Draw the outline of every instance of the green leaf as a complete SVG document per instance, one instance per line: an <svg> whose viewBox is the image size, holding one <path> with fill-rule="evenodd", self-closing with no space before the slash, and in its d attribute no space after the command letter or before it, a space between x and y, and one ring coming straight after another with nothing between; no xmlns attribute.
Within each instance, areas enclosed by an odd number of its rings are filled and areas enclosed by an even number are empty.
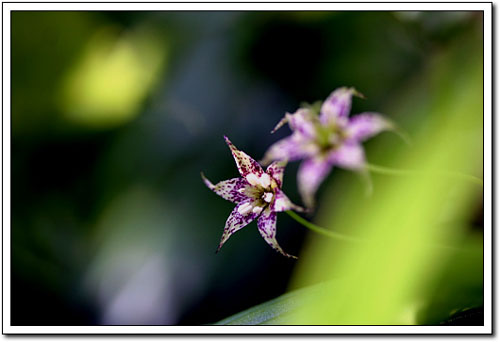
<svg viewBox="0 0 500 342"><path fill-rule="evenodd" d="M417 316L418 324L428 325L445 324L460 325L458 324L472 325L482 320L481 316L483 311L478 309L484 305L483 290L483 250L482 245L483 241L482 234L469 234L461 244L461 248L451 254L447 260L443 260L444 263L443 272L438 276L429 285L427 303L422 307Z"/></svg>
<svg viewBox="0 0 500 342"><path fill-rule="evenodd" d="M276 325L287 324L290 318L295 315L300 308L313 298L319 297L326 288L325 284L321 283L316 285L311 286L290 292L241 312L224 319L214 324L217 325Z"/></svg>

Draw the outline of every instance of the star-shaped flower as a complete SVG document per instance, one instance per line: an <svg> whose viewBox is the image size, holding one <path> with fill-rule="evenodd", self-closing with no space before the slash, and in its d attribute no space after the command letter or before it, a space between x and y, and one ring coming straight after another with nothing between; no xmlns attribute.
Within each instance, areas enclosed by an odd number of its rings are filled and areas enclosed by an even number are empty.
<svg viewBox="0 0 500 342"><path fill-rule="evenodd" d="M344 168L360 171L365 171L365 156L361 142L385 130L393 129L394 125L378 113L366 112L349 118L352 94L362 97L354 88L342 88L334 90L322 105L318 116L312 108L300 108L293 114L286 113L285 117L277 124L272 133L288 122L293 134L275 143L269 148L264 157L263 164L267 164L272 161L304 159L298 170L298 186L304 202L309 207L314 206L314 195L320 184L329 173L334 165Z"/></svg>
<svg viewBox="0 0 500 342"><path fill-rule="evenodd" d="M237 204L227 219L222 237L217 250L218 252L232 234L244 227L257 218L258 230L264 239L271 247L287 257L297 258L284 252L276 240L276 213L292 209L302 211L301 207L294 205L281 190L286 161L277 161L270 164L265 171L257 162L245 153L237 149L225 135L225 140L231 151L241 177L222 181L214 185L202 174L203 181L210 189L223 198Z"/></svg>

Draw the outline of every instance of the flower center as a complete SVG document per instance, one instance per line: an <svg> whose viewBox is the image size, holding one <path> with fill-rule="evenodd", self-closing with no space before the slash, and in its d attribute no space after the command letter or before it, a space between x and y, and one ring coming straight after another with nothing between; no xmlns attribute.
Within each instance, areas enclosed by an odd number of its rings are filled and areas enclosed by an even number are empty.
<svg viewBox="0 0 500 342"><path fill-rule="evenodd" d="M323 126L317 127L317 134L316 143L320 149L320 153L326 154L342 145L342 144L347 137L346 133L344 129L341 125L332 125L328 127Z"/></svg>
<svg viewBox="0 0 500 342"><path fill-rule="evenodd" d="M250 185L250 187L246 187L238 190L240 193L245 194L249 197L255 199L250 203L245 203L238 207L238 212L244 216L251 213L260 214L264 208L266 208L273 200L275 196L275 189L278 188L276 181L270 177L267 173L264 173L259 176L252 173L246 176L245 178Z"/></svg>
<svg viewBox="0 0 500 342"><path fill-rule="evenodd" d="M264 173L259 176L255 174L251 173L246 176L246 178L247 182L253 186L256 187L264 189L268 189L270 187L271 183L271 177L266 173Z"/></svg>
<svg viewBox="0 0 500 342"><path fill-rule="evenodd" d="M255 203L245 203L240 206L239 205L238 211L241 215L245 216L251 213L251 212L258 215L259 214L261 213L264 208L264 207L254 202Z"/></svg>
<svg viewBox="0 0 500 342"><path fill-rule="evenodd" d="M272 201L274 194L271 192L266 192L262 195L262 199L267 203L270 203Z"/></svg>
<svg viewBox="0 0 500 342"><path fill-rule="evenodd" d="M238 211L240 214L244 216L251 212L253 209L253 208L252 204L248 203L245 203L240 206L239 205Z"/></svg>

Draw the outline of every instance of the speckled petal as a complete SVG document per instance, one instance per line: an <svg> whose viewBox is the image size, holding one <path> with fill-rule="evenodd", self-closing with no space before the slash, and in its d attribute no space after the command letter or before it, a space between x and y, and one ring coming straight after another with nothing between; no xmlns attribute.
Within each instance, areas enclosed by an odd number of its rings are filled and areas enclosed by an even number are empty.
<svg viewBox="0 0 500 342"><path fill-rule="evenodd" d="M264 173L262 167L252 158L245 153L237 149L225 135L224 138L231 151L239 171L242 177L245 178L247 175L252 174L259 176Z"/></svg>
<svg viewBox="0 0 500 342"><path fill-rule="evenodd" d="M325 100L321 108L320 120L323 125L335 125L339 118L347 118L351 109L351 101L352 95L357 92L352 88L341 87L337 89L331 93L329 97Z"/></svg>
<svg viewBox="0 0 500 342"><path fill-rule="evenodd" d="M254 199L247 199L247 200L240 202L233 210L227 219L222 237L218 247L217 252L221 249L223 245L229 238L232 234L244 227L258 217L260 213L258 213L251 211L244 215L240 213L242 207L254 203Z"/></svg>
<svg viewBox="0 0 500 342"><path fill-rule="evenodd" d="M393 124L387 119L377 113L363 113L358 115L351 117L347 126L346 131L349 139L356 141L363 141L385 130L389 130L393 128Z"/></svg>
<svg viewBox="0 0 500 342"><path fill-rule="evenodd" d="M235 178L219 182L214 186L202 173L201 175L204 182L207 187L223 198L234 203L238 203L249 198L245 194L245 190L248 184L243 178Z"/></svg>
<svg viewBox="0 0 500 342"><path fill-rule="evenodd" d="M282 139L270 146L265 155L261 163L265 165L273 161L278 160L286 160L291 161L298 160L313 154L317 151L317 146L310 142L304 141L303 137L297 133L293 133L292 135Z"/></svg>
<svg viewBox="0 0 500 342"><path fill-rule="evenodd" d="M297 175L299 192L305 205L310 208L314 206L315 201L314 196L320 184L328 174L332 167L332 163L325 158L321 158L313 157L302 162L299 168Z"/></svg>
<svg viewBox="0 0 500 342"><path fill-rule="evenodd" d="M268 244L274 249L285 256L291 258L298 259L295 256L285 253L278 243L276 239L276 224L277 216L275 212L271 211L268 206L268 208L266 208L258 219L257 223L259 231L261 235Z"/></svg>
<svg viewBox="0 0 500 342"><path fill-rule="evenodd" d="M276 191L275 198L272 204L271 210L277 212L281 212L289 210L295 210L301 212L306 211L301 207L292 203L290 199L279 189L274 190Z"/></svg>
<svg viewBox="0 0 500 342"><path fill-rule="evenodd" d="M267 173L275 180L279 188L283 187L282 186L283 177L285 168L288 161L284 160L286 161L276 161L272 163L267 167L266 172Z"/></svg>
<svg viewBox="0 0 500 342"><path fill-rule="evenodd" d="M330 162L343 168L355 170L363 170L365 166L365 156L363 148L360 143L352 142L347 142L331 153L328 159Z"/></svg>

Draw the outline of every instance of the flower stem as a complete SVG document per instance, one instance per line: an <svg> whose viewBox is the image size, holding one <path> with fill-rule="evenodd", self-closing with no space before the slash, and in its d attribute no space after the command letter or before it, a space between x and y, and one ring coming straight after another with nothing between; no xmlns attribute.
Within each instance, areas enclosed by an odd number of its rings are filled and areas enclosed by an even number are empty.
<svg viewBox="0 0 500 342"><path fill-rule="evenodd" d="M483 187L483 180L477 177L456 172L442 171L430 172L415 170L396 169L370 164L366 164L368 170L381 174L403 176L413 176L417 175L426 176L441 176L454 178L473 183ZM317 233L332 238L352 242L360 242L360 240L323 228L308 221L289 209L286 213L297 222L309 229ZM442 245L435 245L435 247L457 249L453 247Z"/></svg>
<svg viewBox="0 0 500 342"><path fill-rule="evenodd" d="M470 175L460 173L456 172L446 171L423 171L415 170L395 169L376 165L372 164L366 164L367 169L373 172L386 175L407 176L417 175L424 176L440 176L449 177L466 181L476 184L482 187L483 185L483 180L477 177Z"/></svg>
<svg viewBox="0 0 500 342"><path fill-rule="evenodd" d="M328 230L322 227L316 225L306 220L294 212L290 210L289 211L285 211L287 214L299 223L317 233L330 238L351 242L362 242L362 241L339 233ZM434 243L427 246L440 249L444 249L452 251L461 251L462 249L455 246L451 246L443 244Z"/></svg>
<svg viewBox="0 0 500 342"><path fill-rule="evenodd" d="M286 213L295 220L307 228L310 229L315 232L328 237L341 240L352 242L358 242L358 240L354 238L335 232L326 229L316 225L308 221L300 216L294 212L290 210L286 211Z"/></svg>

